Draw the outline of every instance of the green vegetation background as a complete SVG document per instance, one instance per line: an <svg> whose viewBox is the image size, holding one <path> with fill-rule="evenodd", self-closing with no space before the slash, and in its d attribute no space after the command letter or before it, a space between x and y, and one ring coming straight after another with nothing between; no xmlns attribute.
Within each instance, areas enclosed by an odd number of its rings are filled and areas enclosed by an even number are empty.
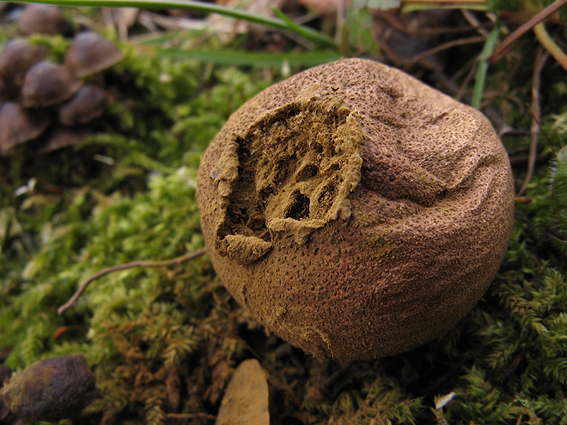
<svg viewBox="0 0 567 425"><path fill-rule="evenodd" d="M57 316L57 308L67 301L81 281L103 268L132 261L169 259L203 247L195 196L196 175L200 155L233 110L256 93L284 77L280 68L220 66L155 54L148 48L124 44L125 59L112 72L123 88L96 134L74 148L39 156L31 144L19 147L11 159L1 161L6 179L0 190L0 348L13 347L5 363L16 371L41 358L82 352L95 371L103 396L87 410L86 423L172 423L171 413L189 414L184 423L211 423L206 416L215 414L233 369L245 358L256 357L268 373L272 402L273 423L338 424L567 424L567 287L566 283L567 241L567 88L562 71L550 66L542 124L549 141L541 137L542 152L552 159L539 167L526 192L532 203L517 205L513 236L501 270L483 300L449 335L414 352L372 362L341 363L316 361L274 337L268 337L248 313L240 309L221 286L206 256L171 269L131 269L111 274L93 283L74 309ZM45 40L55 53L64 51L65 40L54 38ZM487 83L497 85L505 75L496 66ZM529 145L529 139L505 141L510 150ZM509 116L519 127L526 118L514 111ZM515 168L517 182L522 182L524 167ZM440 408L435 403L448 394L451 400ZM528 90L521 95L529 103Z"/></svg>

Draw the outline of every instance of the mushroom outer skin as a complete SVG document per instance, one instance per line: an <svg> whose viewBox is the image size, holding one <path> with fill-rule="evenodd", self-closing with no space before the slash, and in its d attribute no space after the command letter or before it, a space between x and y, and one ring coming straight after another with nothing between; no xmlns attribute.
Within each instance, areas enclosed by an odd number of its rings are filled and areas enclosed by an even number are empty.
<svg viewBox="0 0 567 425"><path fill-rule="evenodd" d="M480 112L458 102L402 72L379 63L361 59L346 59L309 69L263 91L239 108L229 119L202 156L197 191L203 234L214 268L229 292L271 332L318 358L357 360L396 355L441 337L470 311L491 283L504 256L512 226L514 189L508 156L490 124Z"/></svg>
<svg viewBox="0 0 567 425"><path fill-rule="evenodd" d="M97 396L99 392L96 387L96 378L82 354L70 354L66 356L54 357L35 362L22 371L12 376L0 391L0 395L10 410L25 419L37 421L57 422L63 419L79 416L81 411Z"/></svg>

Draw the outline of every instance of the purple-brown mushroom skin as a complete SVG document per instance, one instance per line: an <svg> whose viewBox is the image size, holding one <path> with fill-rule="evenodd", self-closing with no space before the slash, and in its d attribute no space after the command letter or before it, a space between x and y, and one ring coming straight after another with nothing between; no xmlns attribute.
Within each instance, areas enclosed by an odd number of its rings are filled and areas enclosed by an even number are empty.
<svg viewBox="0 0 567 425"><path fill-rule="evenodd" d="M32 421L38 421L57 422L66 418L78 417L83 409L100 393L96 387L96 378L82 354L70 354L65 356L55 357L38 361L30 365L25 369L11 377L0 390L0 396L11 411L23 418Z"/></svg>
<svg viewBox="0 0 567 425"><path fill-rule="evenodd" d="M215 269L228 291L264 325L268 331L320 358L359 360L388 356L407 351L442 336L470 311L491 283L503 258L511 232L514 191L508 156L490 124L481 113L454 100L398 70L370 60L346 59L309 69L263 91L238 109L229 119L203 155L198 177L198 198L203 234Z"/></svg>

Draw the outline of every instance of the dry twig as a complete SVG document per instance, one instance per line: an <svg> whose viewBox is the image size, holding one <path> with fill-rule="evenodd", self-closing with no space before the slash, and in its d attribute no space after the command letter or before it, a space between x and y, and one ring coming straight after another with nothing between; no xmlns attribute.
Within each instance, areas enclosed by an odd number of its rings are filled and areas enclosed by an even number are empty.
<svg viewBox="0 0 567 425"><path fill-rule="evenodd" d="M167 413L164 415L168 418L175 419L198 419L196 418L203 419L216 420L216 416L208 414L202 413Z"/></svg>
<svg viewBox="0 0 567 425"><path fill-rule="evenodd" d="M176 266L182 264L198 257L206 253L206 249L202 249L170 260L158 261L136 261L106 268L94 274L81 283L76 291L68 301L57 310L60 315L67 310L75 306L78 299L90 283L99 278L105 275L113 272L136 267L167 267Z"/></svg>
<svg viewBox="0 0 567 425"><path fill-rule="evenodd" d="M567 4L567 0L556 0L556 1L542 10L525 23L519 27L513 32L496 47L489 59L492 63L496 62L502 58L516 41L525 33L544 20L558 11L559 9Z"/></svg>
<svg viewBox="0 0 567 425"><path fill-rule="evenodd" d="M563 51L553 40L549 35L547 31L543 22L540 22L534 26L533 30L538 40L541 44L554 58L566 71L567 69L567 55Z"/></svg>
<svg viewBox="0 0 567 425"><path fill-rule="evenodd" d="M405 64L404 63L405 68L409 68L427 57L448 49L458 46L463 45L476 43L480 43L485 41L485 36L473 36L473 37L457 39L439 45L433 48L427 50L417 55Z"/></svg>
<svg viewBox="0 0 567 425"><path fill-rule="evenodd" d="M526 189L533 175L537 156L537 149L540 126L539 124L541 113L539 92L541 83L541 71L549 55L547 52L543 53L543 47L539 46L538 50L536 55L532 80L532 111L533 115L531 129L531 140L529 156L528 168L526 177L522 186L518 192L518 195L522 195Z"/></svg>

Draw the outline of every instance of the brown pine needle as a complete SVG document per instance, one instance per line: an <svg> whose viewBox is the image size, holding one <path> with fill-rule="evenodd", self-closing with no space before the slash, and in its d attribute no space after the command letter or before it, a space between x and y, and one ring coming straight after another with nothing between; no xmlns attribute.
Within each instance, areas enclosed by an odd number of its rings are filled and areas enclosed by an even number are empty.
<svg viewBox="0 0 567 425"><path fill-rule="evenodd" d="M567 55L563 51L553 40L549 35L542 21L534 26L533 30L538 40L541 44L555 59L566 71L567 69Z"/></svg>
<svg viewBox="0 0 567 425"><path fill-rule="evenodd" d="M457 46L476 43L480 43L485 41L487 37L481 36L473 36L473 37L458 39L447 42L439 45L435 47L421 53L417 55L405 64L405 67L408 68L414 65L420 61L432 55L451 48Z"/></svg>
<svg viewBox="0 0 567 425"><path fill-rule="evenodd" d="M535 15L525 23L519 27L501 42L494 50L490 58L489 57L490 62L494 63L501 59L518 39L537 24L541 22L558 11L559 9L567 4L567 0L556 0L555 2L545 8Z"/></svg>
<svg viewBox="0 0 567 425"><path fill-rule="evenodd" d="M216 416L211 415L204 413L168 413L164 415L168 418L177 419L194 419L198 418L205 419L216 420Z"/></svg>
<svg viewBox="0 0 567 425"><path fill-rule="evenodd" d="M201 250L195 251L170 260L158 261L136 261L106 268L94 274L81 283L76 291L68 301L57 310L58 314L60 315L67 310L76 306L77 301L90 283L99 278L113 272L136 267L167 267L176 266L182 264L205 254L207 249L203 249Z"/></svg>
<svg viewBox="0 0 567 425"><path fill-rule="evenodd" d="M518 192L518 195L522 195L526 189L532 177L534 172L537 154L538 139L540 131L540 117L541 113L539 92L541 83L541 71L549 55L547 52L543 54L543 47L539 46L536 56L532 80L532 108L533 115L531 129L531 142L530 146L528 168L525 180L522 186Z"/></svg>

